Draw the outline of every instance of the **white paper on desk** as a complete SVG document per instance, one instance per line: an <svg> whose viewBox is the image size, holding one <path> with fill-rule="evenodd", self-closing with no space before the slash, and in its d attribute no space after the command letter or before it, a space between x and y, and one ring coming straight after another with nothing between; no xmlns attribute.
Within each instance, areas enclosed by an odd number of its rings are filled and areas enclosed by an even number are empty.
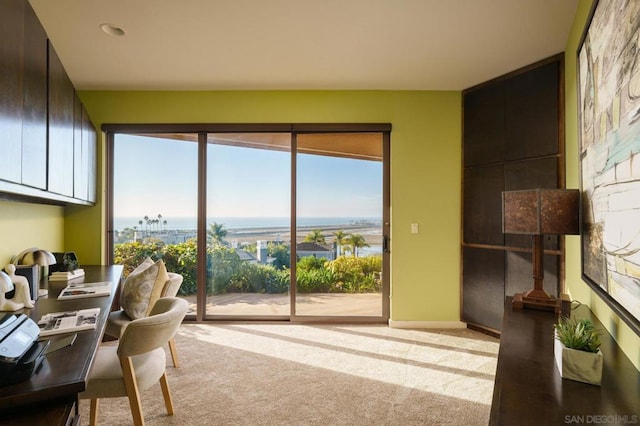
<svg viewBox="0 0 640 426"><path fill-rule="evenodd" d="M95 329L98 316L100 312L100 308L91 308L82 310L50 313L43 315L41 319L38 323L40 330L39 336L46 336L56 334L73 332Z"/></svg>
<svg viewBox="0 0 640 426"><path fill-rule="evenodd" d="M82 298L106 296L110 295L112 286L112 282L98 282L94 283L87 283L69 284L63 289L58 297L58 300L62 300Z"/></svg>

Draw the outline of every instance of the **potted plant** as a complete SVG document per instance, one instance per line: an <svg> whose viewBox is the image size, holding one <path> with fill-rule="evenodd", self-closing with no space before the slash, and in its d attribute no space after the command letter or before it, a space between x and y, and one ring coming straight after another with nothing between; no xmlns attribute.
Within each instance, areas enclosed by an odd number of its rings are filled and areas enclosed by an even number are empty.
<svg viewBox="0 0 640 426"><path fill-rule="evenodd" d="M600 386L602 373L603 357L600 348L600 331L596 329L592 321L585 319L571 319L562 317L554 326L555 332L554 352L556 364L563 378L574 380Z"/></svg>

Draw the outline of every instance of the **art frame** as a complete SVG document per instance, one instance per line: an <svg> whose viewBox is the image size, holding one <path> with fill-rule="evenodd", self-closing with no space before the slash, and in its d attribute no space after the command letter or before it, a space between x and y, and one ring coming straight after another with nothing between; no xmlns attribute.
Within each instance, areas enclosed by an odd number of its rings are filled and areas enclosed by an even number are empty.
<svg viewBox="0 0 640 426"><path fill-rule="evenodd" d="M590 286L635 333L640 335L640 2L620 2L616 0L595 0L577 52L580 186L582 196L581 217L582 277Z"/></svg>

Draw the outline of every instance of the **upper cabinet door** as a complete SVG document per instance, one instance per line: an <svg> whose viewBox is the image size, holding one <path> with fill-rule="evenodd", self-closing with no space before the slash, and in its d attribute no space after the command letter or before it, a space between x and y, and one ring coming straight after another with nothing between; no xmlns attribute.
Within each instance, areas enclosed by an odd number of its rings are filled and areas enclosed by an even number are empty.
<svg viewBox="0 0 640 426"><path fill-rule="evenodd" d="M22 75L23 59L22 61L24 29L24 5L23 0L1 0L0 5L0 139L0 145L2 152L2 167L0 167L0 179L18 183L21 181L22 133L23 87Z"/></svg>
<svg viewBox="0 0 640 426"><path fill-rule="evenodd" d="M23 110L22 133L22 184L44 190L47 186L47 70L47 36L37 17L28 2L25 2L24 37Z"/></svg>
<svg viewBox="0 0 640 426"><path fill-rule="evenodd" d="M49 136L48 179L48 191L67 196L72 197L74 190L74 115L75 92L74 87L53 47L49 42Z"/></svg>
<svg viewBox="0 0 640 426"><path fill-rule="evenodd" d="M86 148L86 167L87 173L84 179L86 179L87 191L87 195L86 200L92 203L96 203L97 191L97 132L85 108L83 106L83 114L82 137L84 145Z"/></svg>
<svg viewBox="0 0 640 426"><path fill-rule="evenodd" d="M76 94L75 100L74 137L74 198L85 201L96 202L96 153L97 133L93 125L85 108Z"/></svg>

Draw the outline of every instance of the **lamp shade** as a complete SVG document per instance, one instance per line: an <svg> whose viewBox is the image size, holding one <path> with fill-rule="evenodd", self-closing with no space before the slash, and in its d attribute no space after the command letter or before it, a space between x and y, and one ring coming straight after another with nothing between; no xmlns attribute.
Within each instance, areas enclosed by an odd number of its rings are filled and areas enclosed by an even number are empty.
<svg viewBox="0 0 640 426"><path fill-rule="evenodd" d="M535 235L550 234L579 234L579 191L575 189L533 189L529 190L507 191L502 192L503 222L503 233Z"/></svg>
<svg viewBox="0 0 640 426"><path fill-rule="evenodd" d="M19 260L19 264L27 265L34 264L41 266L46 266L56 264L56 258L51 252L44 250L36 249L30 252L29 252L23 256L21 260Z"/></svg>

